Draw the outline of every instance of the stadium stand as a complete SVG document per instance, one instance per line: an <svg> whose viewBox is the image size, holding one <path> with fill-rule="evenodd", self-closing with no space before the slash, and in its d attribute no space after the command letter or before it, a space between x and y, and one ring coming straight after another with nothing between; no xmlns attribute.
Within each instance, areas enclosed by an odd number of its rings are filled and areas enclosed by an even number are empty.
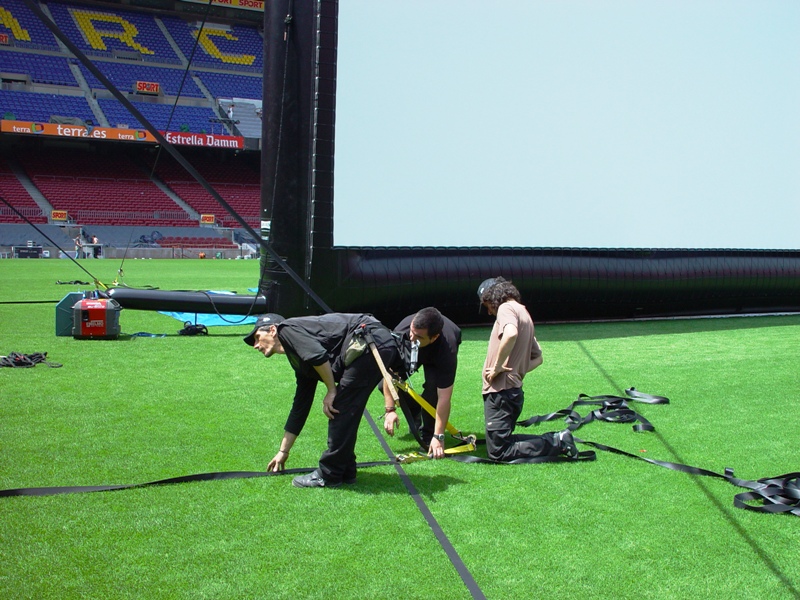
<svg viewBox="0 0 800 600"><path fill-rule="evenodd" d="M0 9L0 74L4 75L0 93L0 119L20 123L0 135L0 193L33 224L47 224L52 210L68 212L68 227L103 228L98 235L107 243L130 236L131 227L143 228L137 239L158 232L165 245L195 244L199 247L237 247L213 227L198 227L200 214L214 214L216 228L236 228L240 225L175 163L170 168L164 152L151 181L154 149L137 134L131 143L96 140L102 127L139 130L143 127L123 105L109 93L84 64L70 54L21 0L4 0ZM40 5L67 36L158 130L185 134L181 143L212 146L204 138L234 134L256 139L261 137L261 117L255 112L262 99L263 39L255 19L225 20L222 8L216 18L209 20L198 37L202 19L161 0L148 0L146 8L112 2L50 2ZM237 163L233 152L222 144L192 153L192 163L251 226L259 226L260 182L257 157ZM18 224L23 220L4 205L0 207L0 224ZM145 96L136 93L137 82L159 83L158 93ZM226 111L235 98L237 128L228 123ZM57 141L62 129L69 132L70 140ZM44 135L42 124L50 124L51 129ZM120 227L121 235L111 233Z"/></svg>
<svg viewBox="0 0 800 600"><path fill-rule="evenodd" d="M75 117L85 121L94 119L94 115L85 97L81 96L70 96L55 94L49 94L0 90L0 114L5 119L7 113L13 116L13 120L21 120L48 123L53 115L59 115Z"/></svg>
<svg viewBox="0 0 800 600"><path fill-rule="evenodd" d="M139 54L138 59L153 62L172 64L181 64L181 59L175 52L152 16L143 13L123 10L119 8L109 9L95 7L57 3L49 3L49 7L55 22L79 48L88 54L97 56L116 57L118 52Z"/></svg>
<svg viewBox="0 0 800 600"><path fill-rule="evenodd" d="M53 150L47 153L21 152L18 156L18 160L30 178L56 210L65 210L74 221L83 224L170 226L189 225L190 216L150 180L144 171L123 154L115 152L73 151L68 152Z"/></svg>
<svg viewBox="0 0 800 600"><path fill-rule="evenodd" d="M62 56L47 54L39 54L27 51L17 51L5 50L0 52L0 73L28 75L33 83L72 87L78 88L78 83L69 68L68 58Z"/></svg>
<svg viewBox="0 0 800 600"><path fill-rule="evenodd" d="M235 97L244 98L261 99L263 94L262 87L262 78L239 74L193 71L193 74L197 75L212 94L218 98L226 98Z"/></svg>
<svg viewBox="0 0 800 600"><path fill-rule="evenodd" d="M2 29L8 33L13 42L14 47L41 50L60 50L56 40L52 33L28 8L21 0L4 0L1 9L5 13L0 13L3 17L0 21L6 25Z"/></svg>
<svg viewBox="0 0 800 600"><path fill-rule="evenodd" d="M10 203L19 212L33 223L39 224L48 222L47 216L33 199L8 166L5 160L0 159L0 195ZM11 223L25 223L24 219L18 215L4 203L0 203L0 222Z"/></svg>
<svg viewBox="0 0 800 600"><path fill-rule="evenodd" d="M84 227L84 232L90 235L97 235L101 242L118 248L135 247L185 247L208 248L237 248L235 244L212 228L190 227L150 227L134 226L130 227L102 226Z"/></svg>
<svg viewBox="0 0 800 600"><path fill-rule="evenodd" d="M158 104L134 101L133 106L160 131L185 131L197 133L207 133L212 131L212 124L209 119L217 117L211 108L178 105ZM124 125L131 128L140 128L141 124L119 101L111 99L99 99L98 103L111 126L119 126Z"/></svg>
<svg viewBox="0 0 800 600"><path fill-rule="evenodd" d="M42 233L35 228L28 224L14 224L2 223L0 226L0 247L25 246L30 242L37 246L53 246L47 238L49 238L61 247L69 250L74 248L73 239L65 233L64 229L58 226L45 224L36 226Z"/></svg>
<svg viewBox="0 0 800 600"><path fill-rule="evenodd" d="M249 165L235 159L223 162L201 163L198 170L201 174L251 227L258 228L260 221L260 187L259 174ZM238 222L223 209L216 200L212 197L170 156L162 156L155 167L155 174L200 214L213 214L218 225L225 227L238 227Z"/></svg>
<svg viewBox="0 0 800 600"><path fill-rule="evenodd" d="M256 28L238 25L226 25L214 23L207 23L198 41L199 21L188 22L179 18L163 17L160 19L169 33L187 58L194 54L193 66L255 73L260 75L263 70L263 38Z"/></svg>
<svg viewBox="0 0 800 600"><path fill-rule="evenodd" d="M96 60L94 64L110 81L122 91L127 92L135 91L137 82L142 81L160 83L161 95L205 98L202 92L191 77L185 75L185 71L180 68L168 68L138 64L133 64ZM80 68L90 88L95 89L105 89L101 82L84 66L80 64Z"/></svg>

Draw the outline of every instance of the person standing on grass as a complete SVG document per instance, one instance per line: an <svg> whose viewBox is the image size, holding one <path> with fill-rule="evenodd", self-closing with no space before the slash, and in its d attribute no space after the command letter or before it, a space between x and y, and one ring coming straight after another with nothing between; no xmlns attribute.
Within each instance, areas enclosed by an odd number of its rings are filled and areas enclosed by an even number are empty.
<svg viewBox="0 0 800 600"><path fill-rule="evenodd" d="M497 461L507 462L519 459L564 455L574 458L579 455L570 430L540 435L525 435L513 433L524 404L524 395L522 387L524 376L543 363L542 352L536 339L532 317L521 301L520 293L512 283L500 276L483 281L477 290L480 302L496 319L493 326L483 370L483 393L487 451L490 458Z"/></svg>
<svg viewBox="0 0 800 600"><path fill-rule="evenodd" d="M276 354L285 355L295 372L297 386L278 452L268 465L268 470L275 472L283 470L292 446L305 425L314 397L318 382L322 381L327 390L323 402L323 412L329 420L327 449L323 452L316 470L306 475L295 477L292 484L296 487L335 487L356 482L356 462L355 447L359 425L369 397L382 378L382 372L369 348L358 344L360 331L366 328L372 336L380 356L387 369L401 367L399 349L391 331L369 314L330 313L322 316L295 317L287 319L275 314L262 315L244 341L268 358ZM394 410L394 401L389 397L386 401L387 410Z"/></svg>
<svg viewBox="0 0 800 600"><path fill-rule="evenodd" d="M395 333L401 336L402 344L407 348L417 345L417 360L406 365L406 376L410 376L421 365L424 371L424 382L421 397L436 409L436 417L432 416L405 392L398 391L400 406L414 436L426 452L435 459L444 457L445 441L444 431L450 416L452 393L456 374L458 349L461 342L461 329L445 317L435 307L427 307L403 319L394 329ZM393 435L399 418L394 410L387 412L384 419L384 429L389 435Z"/></svg>
<svg viewBox="0 0 800 600"><path fill-rule="evenodd" d="M83 248L84 242L81 234L80 233L74 238L75 250L75 259L83 258Z"/></svg>

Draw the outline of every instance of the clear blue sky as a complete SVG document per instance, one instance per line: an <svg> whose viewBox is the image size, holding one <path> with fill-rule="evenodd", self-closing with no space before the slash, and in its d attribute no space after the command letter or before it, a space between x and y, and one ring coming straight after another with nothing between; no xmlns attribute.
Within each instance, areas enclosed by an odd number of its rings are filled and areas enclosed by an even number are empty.
<svg viewBox="0 0 800 600"><path fill-rule="evenodd" d="M340 0L335 173L335 243L341 245L527 246L562 247L800 248L800 0Z"/></svg>

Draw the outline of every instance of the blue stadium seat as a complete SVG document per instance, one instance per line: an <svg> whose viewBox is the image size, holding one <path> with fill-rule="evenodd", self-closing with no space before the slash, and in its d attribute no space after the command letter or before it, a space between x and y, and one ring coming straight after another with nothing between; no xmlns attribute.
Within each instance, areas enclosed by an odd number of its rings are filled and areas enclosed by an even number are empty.
<svg viewBox="0 0 800 600"><path fill-rule="evenodd" d="M188 125L188 131L195 133L202 133L211 132L210 118L215 116L211 108L185 106L177 105L170 121L170 117L173 107L169 104L156 104L144 102L133 102L134 106L160 131L180 131L183 124ZM98 99L100 106L112 127L121 124L126 124L133 128L141 128L142 126L124 106L116 100L110 99Z"/></svg>
<svg viewBox="0 0 800 600"><path fill-rule="evenodd" d="M117 88L124 92L132 92L137 81L159 82L163 94L175 96L180 94L182 96L201 98L205 96L189 75L184 78L184 70L180 68L166 68L140 64L125 64L98 60L93 63ZM91 89L105 89L101 82L81 64L80 68Z"/></svg>
<svg viewBox="0 0 800 600"><path fill-rule="evenodd" d="M253 99L262 99L263 91L263 80L261 76L251 76L226 73L220 73L201 71L194 71L194 75L198 76L214 97L218 98L222 97L229 98L235 97Z"/></svg>
<svg viewBox="0 0 800 600"><path fill-rule="evenodd" d="M82 96L72 96L0 90L0 115L11 111L18 120L32 121L48 123L51 115L75 117L85 120L95 119L87 100Z"/></svg>
<svg viewBox="0 0 800 600"><path fill-rule="evenodd" d="M0 50L0 71L5 72L30 75L33 82L38 83L76 87L78 84L69 68L68 58L59 56L17 52L9 50Z"/></svg>
<svg viewBox="0 0 800 600"><path fill-rule="evenodd" d="M6 12L5 18L0 21L0 31L7 33L15 47L39 49L58 50L59 48L55 37L52 33L28 7L20 0L3 0L2 7ZM12 23L11 27L5 26L6 18Z"/></svg>
<svg viewBox="0 0 800 600"><path fill-rule="evenodd" d="M263 39L256 28L242 25L231 26L229 30L219 29L209 26L205 29L200 43L196 44L196 35L192 34L198 30L194 22L190 23L174 17L162 17L161 20L186 57L192 56L193 47L198 45L191 64L196 67L212 67L235 71L263 73Z"/></svg>
<svg viewBox="0 0 800 600"><path fill-rule="evenodd" d="M153 16L114 8L50 3L49 7L56 23L80 49L92 54L112 56L115 51L138 52L144 60L165 63L180 64L180 60L158 26Z"/></svg>

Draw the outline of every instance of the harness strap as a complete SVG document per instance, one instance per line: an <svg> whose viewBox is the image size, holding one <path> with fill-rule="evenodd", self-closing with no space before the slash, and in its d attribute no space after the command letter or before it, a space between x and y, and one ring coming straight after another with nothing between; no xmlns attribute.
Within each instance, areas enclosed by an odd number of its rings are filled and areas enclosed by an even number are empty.
<svg viewBox="0 0 800 600"><path fill-rule="evenodd" d="M364 323L356 333L363 336L370 349L374 359L380 370L386 386L392 396L395 406L399 404L399 399L397 392L392 384L392 378L385 365L381 357L373 336Z"/></svg>

